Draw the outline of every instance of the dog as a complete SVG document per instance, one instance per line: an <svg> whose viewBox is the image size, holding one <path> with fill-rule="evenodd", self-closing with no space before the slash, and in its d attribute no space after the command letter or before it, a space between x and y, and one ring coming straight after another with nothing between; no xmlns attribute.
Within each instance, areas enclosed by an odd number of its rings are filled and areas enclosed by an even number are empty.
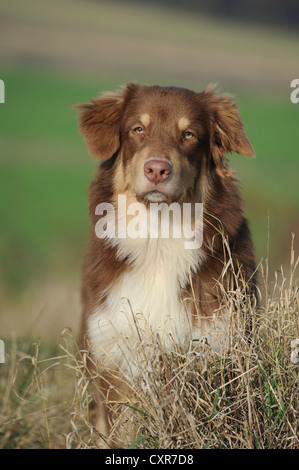
<svg viewBox="0 0 299 470"><path fill-rule="evenodd" d="M199 93L179 87L146 86L130 82L119 91L106 93L86 104L80 105L79 126L90 154L101 161L89 189L89 211L91 226L88 248L83 270L82 296L83 308L81 331L81 344L90 347L92 360L100 375L101 400L97 429L104 435L108 435L113 417L105 403L117 398L115 382L117 378L126 377L133 381L138 373L136 361L139 345L156 332L165 347L171 347L172 341L183 346L190 341L206 341L212 348L219 349L226 319L218 281L238 284L238 280L229 274L235 267L252 293L255 283L255 258L251 234L243 212L243 205L234 170L229 167L225 154L232 152L253 157L255 152L245 132L237 106L232 96L217 93L212 85ZM170 228L175 229L182 227L182 219L170 218L169 206L184 211L190 205L190 229L196 243L190 248L186 247L187 236L161 236L161 222L168 217ZM160 216L151 237L147 223L153 207L161 206ZM138 226L144 236L128 236L129 228ZM196 203L203 212L196 212ZM136 222L136 207L140 211Z"/></svg>

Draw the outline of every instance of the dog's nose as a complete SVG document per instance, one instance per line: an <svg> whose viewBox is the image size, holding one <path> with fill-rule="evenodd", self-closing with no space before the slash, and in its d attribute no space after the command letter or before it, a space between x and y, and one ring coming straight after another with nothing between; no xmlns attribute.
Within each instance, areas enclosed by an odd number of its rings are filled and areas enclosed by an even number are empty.
<svg viewBox="0 0 299 470"><path fill-rule="evenodd" d="M171 173L172 168L169 162L162 160L149 160L145 163L144 168L144 173L147 179L157 185L157 184L162 183L168 179Z"/></svg>

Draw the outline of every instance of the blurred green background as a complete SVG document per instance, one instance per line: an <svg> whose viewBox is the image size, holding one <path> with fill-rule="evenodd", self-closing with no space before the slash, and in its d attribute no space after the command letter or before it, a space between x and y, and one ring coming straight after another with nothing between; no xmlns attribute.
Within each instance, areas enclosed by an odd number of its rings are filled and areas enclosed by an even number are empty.
<svg viewBox="0 0 299 470"><path fill-rule="evenodd" d="M57 335L65 325L76 330L80 313L80 271L86 245L88 225L86 196L88 185L97 163L89 156L77 128L77 118L72 106L86 101L104 91L116 89L128 81L137 81L147 84L177 85L200 91L208 84L217 82L219 91L233 93L238 101L247 133L256 151L256 159L247 159L238 155L231 155L231 163L239 172L258 260L268 256L273 269L290 264L291 232L296 233L295 248L299 252L298 140L299 132L299 104L293 104L290 99L292 79L299 78L299 60L298 9L288 16L282 14L284 2L243 2L251 15L245 13L236 2L222 2L221 12L217 0L204 9L204 2L185 2L66 0L0 0L0 78L5 82L5 103L0 105L0 338L12 333ZM266 6L273 14L270 18Z"/></svg>

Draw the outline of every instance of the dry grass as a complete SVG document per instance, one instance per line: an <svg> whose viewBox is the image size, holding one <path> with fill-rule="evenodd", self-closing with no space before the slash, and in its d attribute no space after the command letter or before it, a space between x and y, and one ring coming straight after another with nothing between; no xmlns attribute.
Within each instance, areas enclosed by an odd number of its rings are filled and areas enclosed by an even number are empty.
<svg viewBox="0 0 299 470"><path fill-rule="evenodd" d="M224 292L226 307L231 311L230 336L221 354L215 355L206 343L199 348L163 350L158 335L152 337L152 355L143 357L138 383L131 385L132 396L121 403L111 403L121 412L110 437L122 448L163 449L243 448L250 449L294 449L299 447L298 418L299 407L298 386L298 363L291 359L291 342L299 337L299 290L295 280L295 271L298 264L292 250L289 274L285 275L283 269L276 273L275 283L268 281L267 263L259 267L261 302L258 308L245 296L237 292ZM83 353L78 360L76 344L70 331L64 331L58 349L52 350L38 342L30 345L29 351L23 349L29 340L20 341L12 340L10 345L6 344L6 364L1 364L0 391L0 448L103 448L103 442L91 423L91 410L92 394L88 385L93 380L86 375L87 353Z"/></svg>

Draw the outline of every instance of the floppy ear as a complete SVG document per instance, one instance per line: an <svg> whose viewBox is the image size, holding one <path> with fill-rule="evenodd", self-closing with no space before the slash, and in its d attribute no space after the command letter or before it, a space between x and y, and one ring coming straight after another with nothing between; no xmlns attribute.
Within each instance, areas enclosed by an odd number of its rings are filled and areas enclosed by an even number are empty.
<svg viewBox="0 0 299 470"><path fill-rule="evenodd" d="M255 155L254 150L249 141L243 126L237 105L230 94L215 94L212 85L202 92L204 96L207 100L209 113L211 118L210 135L212 155L217 168L227 176L232 176L231 172L226 166L224 153L229 152L235 152L242 155L252 157Z"/></svg>
<svg viewBox="0 0 299 470"><path fill-rule="evenodd" d="M79 128L85 139L89 151L96 159L105 160L111 158L118 149L120 145L120 130L123 111L127 102L132 94L138 86L137 84L127 84L124 89L117 92L113 92L105 93L98 98L91 100L90 103L79 105L75 108L83 110L79 117Z"/></svg>

